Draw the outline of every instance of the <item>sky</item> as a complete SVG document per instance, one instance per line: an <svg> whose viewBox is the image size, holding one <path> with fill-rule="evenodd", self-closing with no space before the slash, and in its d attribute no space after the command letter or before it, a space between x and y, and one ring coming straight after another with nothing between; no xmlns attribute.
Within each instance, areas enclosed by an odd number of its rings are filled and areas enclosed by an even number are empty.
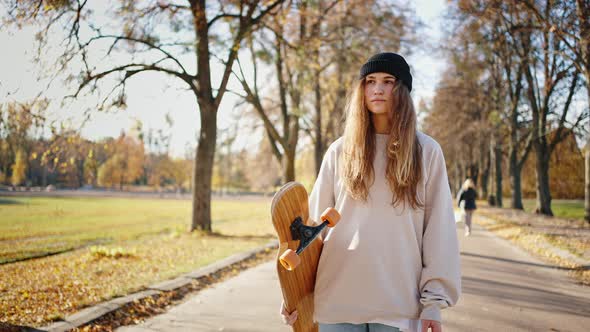
<svg viewBox="0 0 590 332"><path fill-rule="evenodd" d="M188 146L191 150L196 145L199 128L199 117L194 95L186 90L185 86L178 84L177 79L172 79L158 73L144 73L141 77L130 81L127 85L127 109L113 113L93 112L90 120L80 129L83 136L93 140L109 136L117 137L123 129L128 131L138 119L142 121L144 130L150 129L166 129L165 114L169 113L173 120L171 143L171 154L178 157L183 157ZM0 45L4 45L0 57L0 97L7 101L24 101L32 99L37 93L46 87L47 81L37 81L39 66L32 62L35 52L35 28L26 27L18 31L0 31ZM417 48L406 59L410 65L414 81L412 95L416 104L422 99L430 99L434 94L435 86L446 65L441 56L427 49ZM45 95L52 100L49 111L51 119L69 119L73 127L77 128L82 120L83 110L96 105L96 98L84 97L62 107L59 102L67 89L56 83ZM417 15L426 26L423 32L424 40L430 45L436 44L441 37L440 32L441 17L446 5L444 0L420 0L412 2ZM225 93L218 115L219 136L223 136L223 129L234 125L239 117L239 108L234 107L241 99L231 93ZM241 120L238 124L240 131L235 148L255 149L261 138L261 133L253 133L245 121ZM221 68L213 63L212 81L218 86ZM240 88L232 77L228 86L230 90L241 92ZM51 49L43 52L51 53Z"/></svg>

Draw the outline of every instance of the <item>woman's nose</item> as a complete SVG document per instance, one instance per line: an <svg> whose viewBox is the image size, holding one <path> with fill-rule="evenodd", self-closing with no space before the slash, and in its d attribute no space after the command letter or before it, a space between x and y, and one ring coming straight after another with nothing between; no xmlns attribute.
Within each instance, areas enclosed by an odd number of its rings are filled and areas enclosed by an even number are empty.
<svg viewBox="0 0 590 332"><path fill-rule="evenodd" d="M385 89L383 85L381 84L377 84L376 83L374 92L377 94L383 94Z"/></svg>

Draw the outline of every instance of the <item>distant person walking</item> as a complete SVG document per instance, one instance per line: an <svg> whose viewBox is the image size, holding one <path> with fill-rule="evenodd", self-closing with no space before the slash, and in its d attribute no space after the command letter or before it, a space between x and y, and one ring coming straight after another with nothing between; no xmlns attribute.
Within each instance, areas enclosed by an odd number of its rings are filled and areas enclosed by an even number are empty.
<svg viewBox="0 0 590 332"><path fill-rule="evenodd" d="M468 178L465 181L462 187L457 196L457 203L459 207L463 209L464 216L465 220L465 236L469 236L471 233L471 226L473 213L476 209L476 203L477 193L475 189L475 185L472 179Z"/></svg>

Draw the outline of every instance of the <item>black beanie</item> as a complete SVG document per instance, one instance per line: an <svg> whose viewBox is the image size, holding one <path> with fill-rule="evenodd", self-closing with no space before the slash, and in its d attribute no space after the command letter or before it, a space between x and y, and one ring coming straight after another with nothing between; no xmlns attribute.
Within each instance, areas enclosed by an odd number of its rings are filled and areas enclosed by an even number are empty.
<svg viewBox="0 0 590 332"><path fill-rule="evenodd" d="M379 72L383 72L391 74L401 81L411 92L412 88L412 78L409 66L403 57L399 54L388 52L376 54L369 58L365 64L361 67L359 80L372 73Z"/></svg>

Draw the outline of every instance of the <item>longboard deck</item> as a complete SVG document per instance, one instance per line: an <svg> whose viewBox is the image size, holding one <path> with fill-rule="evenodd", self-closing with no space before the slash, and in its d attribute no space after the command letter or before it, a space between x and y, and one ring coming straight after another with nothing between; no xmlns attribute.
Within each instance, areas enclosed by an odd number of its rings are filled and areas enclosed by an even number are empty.
<svg viewBox="0 0 590 332"><path fill-rule="evenodd" d="M279 262L280 255L287 249L297 250L300 241L292 239L291 232L289 228L292 222L299 216L305 224L311 226L315 223L309 219L308 194L304 187L296 182L288 182L274 196L271 207L272 221L279 239L279 247L276 262L277 270L286 310L289 312L298 311L298 318L293 326L293 332L318 332L318 324L313 322L313 300L314 288L317 268L323 244L322 240L318 237L300 254L301 262L293 271L286 270Z"/></svg>

